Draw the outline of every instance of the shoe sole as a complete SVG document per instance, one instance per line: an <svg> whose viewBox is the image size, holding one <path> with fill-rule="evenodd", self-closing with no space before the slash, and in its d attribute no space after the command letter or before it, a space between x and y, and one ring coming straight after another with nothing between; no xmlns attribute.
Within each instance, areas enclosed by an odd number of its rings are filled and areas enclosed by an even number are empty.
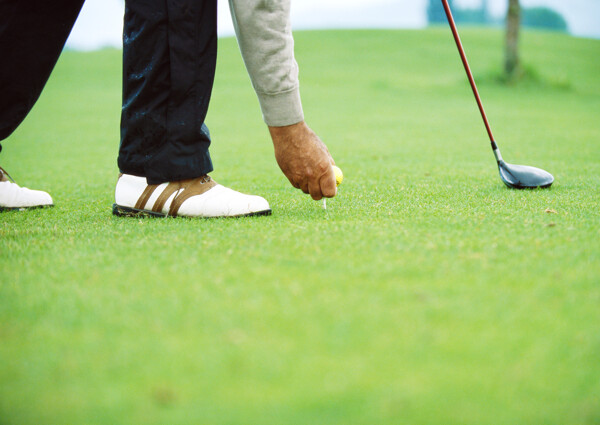
<svg viewBox="0 0 600 425"><path fill-rule="evenodd" d="M113 209L112 211L113 215L121 217L131 217L142 218L151 217L164 218L169 217L168 215L163 213L159 213L152 211L135 209L135 208L121 206L113 203ZM272 209L267 210L232 216L203 217L187 217L189 218L202 218L206 219L215 218L235 218L257 216L267 216L272 214ZM178 217L185 217L187 216L175 216Z"/></svg>
<svg viewBox="0 0 600 425"><path fill-rule="evenodd" d="M0 206L0 212L9 211L23 211L37 209L49 208L54 207L53 203L52 205L43 205L24 207L4 207Z"/></svg>

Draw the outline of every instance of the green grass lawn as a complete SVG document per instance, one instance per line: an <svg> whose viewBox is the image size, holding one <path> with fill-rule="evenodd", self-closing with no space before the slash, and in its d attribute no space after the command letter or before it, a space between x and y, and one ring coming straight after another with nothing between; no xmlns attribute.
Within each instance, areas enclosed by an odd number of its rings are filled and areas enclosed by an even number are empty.
<svg viewBox="0 0 600 425"><path fill-rule="evenodd" d="M21 185L48 190L57 204L53 209L0 213L0 424L461 424L600 424L600 42L555 34L526 32L522 40L523 58L533 77L519 86L508 87L495 82L502 60L502 32L469 28L461 33L494 131L506 161L542 167L556 175L551 190L511 191L501 183L486 135L449 30L440 28L423 31L342 31L297 33L296 42L306 119L328 145L346 179L327 210L290 186L276 165L268 134L233 38L221 40L215 92L207 122L213 136L214 179L225 185L268 198L274 211L271 217L208 220L115 218L111 215L119 135L121 52L64 53L40 101L22 126L5 143L0 162Z"/></svg>

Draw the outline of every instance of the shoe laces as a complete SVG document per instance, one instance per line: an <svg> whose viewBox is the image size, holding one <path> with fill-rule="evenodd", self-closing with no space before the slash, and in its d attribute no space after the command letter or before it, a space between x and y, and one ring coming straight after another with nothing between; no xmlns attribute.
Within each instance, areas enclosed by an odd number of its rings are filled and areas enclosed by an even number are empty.
<svg viewBox="0 0 600 425"><path fill-rule="evenodd" d="M11 177L9 173L1 167L0 168L0 181L9 181L7 180L10 179L14 184L15 182L15 180ZM8 179L6 179L5 176L8 177Z"/></svg>

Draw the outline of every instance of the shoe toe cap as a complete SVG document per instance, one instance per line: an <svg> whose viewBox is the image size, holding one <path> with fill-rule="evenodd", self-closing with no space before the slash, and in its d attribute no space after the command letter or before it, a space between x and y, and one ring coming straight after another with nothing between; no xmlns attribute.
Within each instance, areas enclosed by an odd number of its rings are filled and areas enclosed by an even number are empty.
<svg viewBox="0 0 600 425"><path fill-rule="evenodd" d="M177 215L192 217L231 217L248 215L271 211L268 202L263 198L259 196L247 195L219 185L204 194L190 198L183 203Z"/></svg>
<svg viewBox="0 0 600 425"><path fill-rule="evenodd" d="M51 196L46 192L38 190L31 190L24 188L22 188L27 190L21 193L22 197L21 195L19 203L24 207L46 206L53 205L53 201Z"/></svg>
<svg viewBox="0 0 600 425"><path fill-rule="evenodd" d="M53 200L51 196L46 192L40 191L36 191L39 192L38 197L41 206L42 205L51 205L53 204Z"/></svg>
<svg viewBox="0 0 600 425"><path fill-rule="evenodd" d="M248 207L247 207L250 213L256 213L260 212L269 211L270 210L270 206L266 199L263 198L259 196L252 196L248 197L250 198L248 202Z"/></svg>
<svg viewBox="0 0 600 425"><path fill-rule="evenodd" d="M0 189L0 206L11 208L27 208L53 205L53 201L50 195L44 191L36 190L32 190L25 187L21 187L14 183L10 182L2 182Z"/></svg>

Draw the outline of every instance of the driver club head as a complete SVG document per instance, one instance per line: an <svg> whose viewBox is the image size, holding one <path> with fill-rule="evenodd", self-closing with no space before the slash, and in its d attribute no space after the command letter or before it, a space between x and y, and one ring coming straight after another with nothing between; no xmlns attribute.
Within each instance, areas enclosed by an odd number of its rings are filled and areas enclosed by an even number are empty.
<svg viewBox="0 0 600 425"><path fill-rule="evenodd" d="M520 165L513 165L500 160L498 164L500 176L503 182L510 188L521 189L547 188L551 186L554 181L554 177L549 173L544 170L535 167Z"/></svg>

